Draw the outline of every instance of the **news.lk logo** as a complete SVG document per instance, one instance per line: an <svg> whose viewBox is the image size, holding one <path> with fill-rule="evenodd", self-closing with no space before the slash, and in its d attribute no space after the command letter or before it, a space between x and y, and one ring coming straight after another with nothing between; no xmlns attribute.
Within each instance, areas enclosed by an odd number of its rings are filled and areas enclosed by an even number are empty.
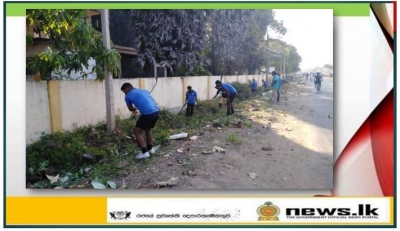
<svg viewBox="0 0 400 231"><path fill-rule="evenodd" d="M358 207L355 212L352 208L345 207L343 208L334 208L336 207L330 208L286 208L286 217L289 219L301 219L307 218L314 219L318 218L333 219L379 219L378 208L371 207L371 204L358 204Z"/></svg>

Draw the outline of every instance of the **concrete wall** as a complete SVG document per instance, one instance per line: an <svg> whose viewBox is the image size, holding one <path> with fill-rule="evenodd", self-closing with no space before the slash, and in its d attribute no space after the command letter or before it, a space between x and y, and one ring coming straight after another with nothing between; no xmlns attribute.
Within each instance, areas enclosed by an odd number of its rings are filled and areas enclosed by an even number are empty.
<svg viewBox="0 0 400 231"><path fill-rule="evenodd" d="M187 84L188 86L192 86L193 90L195 90L197 94L198 100L207 100L209 99L208 92L208 77L206 76L201 76L197 77L187 77ZM188 89L185 89L185 93L186 91Z"/></svg>
<svg viewBox="0 0 400 231"><path fill-rule="evenodd" d="M26 142L31 143L36 140L40 138L42 132L47 133L51 133L50 117L48 95L47 86L46 82L26 82Z"/></svg>
<svg viewBox="0 0 400 231"><path fill-rule="evenodd" d="M41 132L49 133L53 131L62 130L72 130L79 126L94 124L106 120L105 84L94 80L80 80L74 81L27 82L27 96L26 101L27 107L27 130L26 139L28 144L36 140L40 137ZM180 108L184 104L186 87L190 85L198 94L198 100L207 100L212 98L216 94L215 81L220 80L220 76L201 76L191 77L180 77L158 78L158 82L153 91L152 96L161 108L169 109ZM156 82L155 78L137 78L133 79L113 79L113 90L115 114L124 118L128 117L131 114L127 108L124 99L125 95L120 89L123 83L127 82L131 83L134 87L149 90L150 92ZM222 81L230 83L235 82L247 83L254 78L258 81L258 85L262 86L262 80L263 75L238 75L234 76L224 76ZM49 102L49 97L52 98Z"/></svg>
<svg viewBox="0 0 400 231"><path fill-rule="evenodd" d="M105 92L104 84L93 80L87 80L83 81L60 81L60 91L62 114L62 123L64 130L70 130L76 128L77 126L81 126L89 124L95 124L105 119L106 115Z"/></svg>

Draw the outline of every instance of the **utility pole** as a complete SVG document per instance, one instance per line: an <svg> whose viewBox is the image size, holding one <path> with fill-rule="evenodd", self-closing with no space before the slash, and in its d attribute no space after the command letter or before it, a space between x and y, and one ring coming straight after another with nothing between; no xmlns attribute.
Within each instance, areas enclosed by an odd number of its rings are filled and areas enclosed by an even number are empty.
<svg viewBox="0 0 400 231"><path fill-rule="evenodd" d="M106 100L106 105L107 127L107 131L110 132L114 131L115 127L115 117L114 104L113 83L113 79L112 75L106 67L104 67L105 82ZM111 49L110 39L109 22L109 13L108 9L104 10L101 10L101 16L102 32L103 44L106 49Z"/></svg>
<svg viewBox="0 0 400 231"><path fill-rule="evenodd" d="M269 52L268 48L269 36L267 32L266 48L267 46L266 53L266 77L265 81L268 82L269 68Z"/></svg>
<svg viewBox="0 0 400 231"><path fill-rule="evenodd" d="M285 67L286 63L285 61L286 61L285 57L283 60L283 72L285 76L285 80L286 78L286 65Z"/></svg>

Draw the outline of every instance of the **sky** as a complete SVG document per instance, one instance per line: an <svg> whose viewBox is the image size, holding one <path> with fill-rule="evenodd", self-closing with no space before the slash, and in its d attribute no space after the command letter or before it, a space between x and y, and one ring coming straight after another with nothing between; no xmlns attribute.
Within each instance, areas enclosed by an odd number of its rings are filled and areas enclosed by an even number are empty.
<svg viewBox="0 0 400 231"><path fill-rule="evenodd" d="M287 30L286 34L280 38L287 43L296 47L298 52L302 58L300 65L301 70L311 69L317 67L321 67L325 64L333 64L333 10L308 10L297 9L293 10L275 10L275 19L278 21L283 21L284 26ZM274 33L270 33L272 38L277 38L278 35Z"/></svg>

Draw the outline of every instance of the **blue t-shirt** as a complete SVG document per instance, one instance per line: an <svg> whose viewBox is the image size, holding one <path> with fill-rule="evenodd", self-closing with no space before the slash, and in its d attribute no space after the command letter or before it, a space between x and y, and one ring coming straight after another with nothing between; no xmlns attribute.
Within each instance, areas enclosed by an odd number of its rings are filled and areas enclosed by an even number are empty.
<svg viewBox="0 0 400 231"><path fill-rule="evenodd" d="M271 83L271 88L274 89L279 89L280 81L280 79L278 75L274 75L272 80ZM272 82L273 82L275 81L275 82L273 85Z"/></svg>
<svg viewBox="0 0 400 231"><path fill-rule="evenodd" d="M187 91L186 96L188 105L189 104L195 104L196 100L197 94L194 90L190 91Z"/></svg>
<svg viewBox="0 0 400 231"><path fill-rule="evenodd" d="M159 109L156 103L150 94L147 90L137 89L132 89L132 90L128 92L125 96L125 101L127 105L128 106L132 106L132 104L137 108L142 115L148 115L159 111Z"/></svg>
<svg viewBox="0 0 400 231"><path fill-rule="evenodd" d="M251 89L253 90L257 89L257 85L258 85L257 81L253 81L251 85Z"/></svg>
<svg viewBox="0 0 400 231"><path fill-rule="evenodd" d="M225 90L229 91L230 94L236 94L236 89L231 85L226 83L222 83L221 87L224 91Z"/></svg>

